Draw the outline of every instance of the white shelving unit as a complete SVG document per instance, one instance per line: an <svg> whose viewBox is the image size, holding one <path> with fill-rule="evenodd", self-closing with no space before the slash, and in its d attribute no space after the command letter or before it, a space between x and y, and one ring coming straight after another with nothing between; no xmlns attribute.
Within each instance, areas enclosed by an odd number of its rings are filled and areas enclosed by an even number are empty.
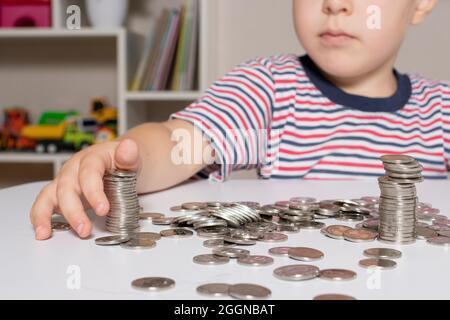
<svg viewBox="0 0 450 320"><path fill-rule="evenodd" d="M207 0L199 0L200 7L199 41L198 90L185 92L162 91L158 92L132 92L127 89L141 54L143 43L148 35L152 21L156 19L164 7L172 8L181 4L183 0L131 0L127 27L115 29L94 29L89 26L84 9L84 0L54 0L52 9L53 23L52 28L30 29L0 29L0 85L2 92L0 99L0 107L15 106L22 106L28 109L33 122L37 120L38 115L45 110L76 110L82 113L88 113L90 100L94 97L104 96L118 108L118 129L120 134L139 124L150 121L162 121L168 118L169 114L183 108L198 97L216 77L211 65L215 47L210 40L215 28L212 24L215 14L215 4ZM0 163L48 163L53 165L53 174L57 173L70 154L42 155L31 153L0 152ZM82 14L82 30L69 30L65 28L66 7L73 4L80 5Z"/></svg>

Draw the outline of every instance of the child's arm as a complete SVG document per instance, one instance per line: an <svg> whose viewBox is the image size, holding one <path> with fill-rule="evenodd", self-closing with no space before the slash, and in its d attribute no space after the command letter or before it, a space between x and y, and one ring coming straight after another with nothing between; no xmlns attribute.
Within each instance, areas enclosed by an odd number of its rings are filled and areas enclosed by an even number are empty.
<svg viewBox="0 0 450 320"><path fill-rule="evenodd" d="M92 207L98 215L102 216L106 215L109 209L109 204L103 190L102 178L106 170L116 168L138 171L138 192L142 193L156 191L171 187L187 179L206 166L206 163L211 163L213 159L203 159L203 151L210 143L204 139L200 142L201 148L194 149L195 143L191 144L191 156L196 152L201 152L200 157L194 158L206 160L202 163L177 164L172 161L171 156L173 148L178 142L172 140L172 131L179 129L194 137L194 125L182 120L172 120L162 123L150 123L139 126L129 131L118 141L95 145L74 155L64 166L56 178L42 190L32 206L30 217L36 233L36 239L43 240L51 237L51 217L55 210L63 214L74 230L82 237L90 236L92 225L83 208Z"/></svg>

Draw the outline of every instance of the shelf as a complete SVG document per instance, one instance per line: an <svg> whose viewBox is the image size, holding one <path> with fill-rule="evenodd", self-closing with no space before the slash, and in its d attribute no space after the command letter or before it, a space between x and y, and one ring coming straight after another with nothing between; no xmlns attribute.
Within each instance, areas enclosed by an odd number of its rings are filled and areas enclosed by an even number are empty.
<svg viewBox="0 0 450 320"><path fill-rule="evenodd" d="M200 97L201 92L197 91L190 91L182 92L172 91L142 92L144 91L138 92L130 92L130 91L126 93L126 99L129 101L166 101L164 100L173 101L193 101Z"/></svg>
<svg viewBox="0 0 450 320"><path fill-rule="evenodd" d="M64 161L68 160L74 153L68 153L46 154L39 154L32 152L0 152L0 162L18 162L27 163L25 162L34 163L50 163Z"/></svg>
<svg viewBox="0 0 450 320"><path fill-rule="evenodd" d="M3 28L0 31L0 39L5 38L7 39L12 38L12 39L19 38L64 38L69 37L80 38L84 37L88 38L103 37L117 37L120 33L124 33L126 31L122 28L112 29L102 29L84 28L80 30L74 30L51 28L28 28L23 29Z"/></svg>

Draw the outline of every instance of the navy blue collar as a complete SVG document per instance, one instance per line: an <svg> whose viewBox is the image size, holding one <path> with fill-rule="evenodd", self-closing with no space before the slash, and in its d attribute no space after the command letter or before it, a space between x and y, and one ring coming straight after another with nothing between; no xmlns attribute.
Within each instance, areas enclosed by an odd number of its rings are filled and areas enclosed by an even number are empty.
<svg viewBox="0 0 450 320"><path fill-rule="evenodd" d="M412 86L409 76L398 73L398 71L394 69L393 71L397 80L398 88L394 95L386 98L373 98L357 95L349 94L337 87L324 77L320 70L308 55L305 55L298 58L311 82L320 90L323 95L333 102L340 105L368 112L394 112L403 108L408 102L412 93Z"/></svg>

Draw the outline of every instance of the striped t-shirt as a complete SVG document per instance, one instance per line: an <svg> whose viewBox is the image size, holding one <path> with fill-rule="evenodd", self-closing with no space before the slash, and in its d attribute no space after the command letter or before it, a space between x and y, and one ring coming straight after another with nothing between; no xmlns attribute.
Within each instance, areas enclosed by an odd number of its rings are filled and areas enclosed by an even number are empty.
<svg viewBox="0 0 450 320"><path fill-rule="evenodd" d="M170 116L191 122L208 138L218 157L217 163L209 166L197 174L198 177L208 177L215 181L224 181L232 171L256 169L260 178L299 179L357 179L378 177L385 173L379 157L385 154L407 154L414 157L422 164L424 177L430 179L446 179L450 164L450 83L430 80L415 74L401 74L394 70L398 85L397 93L387 98L371 98L349 94L331 84L322 74L309 56L277 55L266 58L256 58L239 65L211 86L203 96L184 109Z"/></svg>

